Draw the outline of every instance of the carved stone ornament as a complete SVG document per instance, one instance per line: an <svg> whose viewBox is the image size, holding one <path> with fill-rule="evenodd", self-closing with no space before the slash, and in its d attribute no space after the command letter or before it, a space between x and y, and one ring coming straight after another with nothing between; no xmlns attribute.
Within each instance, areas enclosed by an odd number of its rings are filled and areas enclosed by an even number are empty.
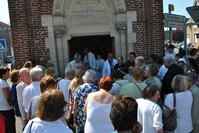
<svg viewBox="0 0 199 133"><path fill-rule="evenodd" d="M56 14L63 14L64 12L64 10L68 9L69 9L71 4L67 4L66 8L64 8L64 5L65 3L72 3L72 1L75 1L76 3L76 5L84 5L88 11L88 9L92 12L94 10L98 10L99 7L97 7L103 3L101 1L103 0L54 0L53 5L53 12L54 16ZM116 7L116 12L124 12L126 11L126 7L125 2L124 0L104 0L107 1L113 2ZM88 5L92 5L91 8L87 5L90 4ZM81 13L83 13L82 11Z"/></svg>
<svg viewBox="0 0 199 133"><path fill-rule="evenodd" d="M116 23L116 30L119 31L123 30L127 30L127 23L123 22L124 23Z"/></svg>
<svg viewBox="0 0 199 133"><path fill-rule="evenodd" d="M54 27L54 34L59 37L65 34L66 32L66 27L64 26L58 26Z"/></svg>
<svg viewBox="0 0 199 133"><path fill-rule="evenodd" d="M114 0L115 4L116 4L117 12L125 12L126 10L126 8L124 0Z"/></svg>
<svg viewBox="0 0 199 133"><path fill-rule="evenodd" d="M72 16L71 18L72 22L72 26L87 26L102 25L108 25L109 23L109 16L107 15L85 15L83 16L79 15L75 15L77 16Z"/></svg>
<svg viewBox="0 0 199 133"><path fill-rule="evenodd" d="M62 10L63 2L66 0L54 0L53 7L53 14L62 14Z"/></svg>

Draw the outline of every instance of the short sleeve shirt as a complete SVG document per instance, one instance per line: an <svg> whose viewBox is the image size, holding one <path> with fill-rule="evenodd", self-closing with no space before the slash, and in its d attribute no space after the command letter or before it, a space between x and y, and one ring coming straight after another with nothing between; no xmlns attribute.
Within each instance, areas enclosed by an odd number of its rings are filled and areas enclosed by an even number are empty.
<svg viewBox="0 0 199 133"><path fill-rule="evenodd" d="M10 87L6 80L0 79L0 111L9 110L13 108L14 107L9 106L9 105L6 98L3 93L3 88L7 88L5 87L9 88L10 88Z"/></svg>

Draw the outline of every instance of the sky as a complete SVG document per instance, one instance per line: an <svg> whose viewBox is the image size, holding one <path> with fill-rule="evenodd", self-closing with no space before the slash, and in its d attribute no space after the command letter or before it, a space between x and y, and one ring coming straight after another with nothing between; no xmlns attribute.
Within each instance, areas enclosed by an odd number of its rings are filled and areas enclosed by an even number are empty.
<svg viewBox="0 0 199 133"><path fill-rule="evenodd" d="M174 12L171 13L175 14L182 15L187 17L188 18L190 17L186 10L186 7L192 6L194 1L195 0L163 0L164 12L164 13L168 13L168 4L173 4L175 9L174 8ZM0 13L0 21L1 21L5 23L10 24L9 14L7 0L0 0L0 6L1 4Z"/></svg>
<svg viewBox="0 0 199 133"><path fill-rule="evenodd" d="M1 21L7 24L10 24L9 13L8 9L8 5L7 0L0 0L0 7L1 5L0 12L0 21Z"/></svg>
<svg viewBox="0 0 199 133"><path fill-rule="evenodd" d="M173 4L174 6L174 12L173 10L172 14L182 15L187 17L188 18L190 17L187 11L186 12L186 7L188 7L193 6L194 0L163 0L164 13L168 13L168 6L169 4Z"/></svg>

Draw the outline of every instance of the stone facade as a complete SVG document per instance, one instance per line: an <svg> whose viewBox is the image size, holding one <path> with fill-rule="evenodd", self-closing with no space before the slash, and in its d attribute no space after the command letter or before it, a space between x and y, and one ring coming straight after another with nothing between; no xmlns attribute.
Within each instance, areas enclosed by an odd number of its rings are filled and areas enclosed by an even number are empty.
<svg viewBox="0 0 199 133"><path fill-rule="evenodd" d="M114 38L114 52L116 56L122 55L127 60L129 51L135 51L138 55L142 55L148 58L150 54L155 54L163 55L164 40L163 23L163 2L160 0L20 0L16 1L12 0L8 0L11 23L13 45L15 58L17 67L21 67L26 60L30 59L34 60L38 63L41 58L54 64L59 73L63 73L65 65L70 60L68 56L68 43L71 38L78 36L103 35L109 35Z"/></svg>

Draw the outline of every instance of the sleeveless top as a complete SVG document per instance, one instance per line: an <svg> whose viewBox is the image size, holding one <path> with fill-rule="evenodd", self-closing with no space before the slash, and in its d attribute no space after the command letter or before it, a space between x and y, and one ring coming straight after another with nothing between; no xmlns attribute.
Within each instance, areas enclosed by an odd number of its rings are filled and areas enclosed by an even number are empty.
<svg viewBox="0 0 199 133"><path fill-rule="evenodd" d="M106 104L99 103L95 101L94 100L92 96L92 94L88 102L87 107L87 117L85 127L85 133L109 133L114 131L114 128L112 124L109 116L112 103Z"/></svg>

